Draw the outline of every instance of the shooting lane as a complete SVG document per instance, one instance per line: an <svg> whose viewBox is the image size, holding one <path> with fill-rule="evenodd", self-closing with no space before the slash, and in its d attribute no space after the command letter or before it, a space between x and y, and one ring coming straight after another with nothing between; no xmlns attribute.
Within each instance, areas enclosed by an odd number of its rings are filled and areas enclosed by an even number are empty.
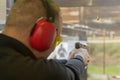
<svg viewBox="0 0 120 80"><path fill-rule="evenodd" d="M108 11L103 12L99 12L104 8L102 7L106 7L107 10L107 7L110 11L111 9L111 7L118 6L120 4L120 0L70 0L72 1L68 0L54 0L61 8L65 7L69 8L74 7L80 7L78 8L79 12L78 19L79 17L78 23L83 25L89 25L90 27L86 29L87 28L78 28L74 29L76 28L73 29L72 27L70 28L63 26L63 33L64 35L67 31L67 35L73 35L73 36L77 34L78 36L79 34L79 39L82 39L87 41L86 35L86 31L92 31L93 33L96 32L97 33L93 34L93 38L94 37L97 35L95 34L99 35L103 35L104 39L103 44L104 49L103 50L103 74L106 74L106 58L105 54L106 56L105 46L106 48L105 43L105 36L109 35L111 39L111 37L114 35L110 36L112 34L108 34L111 33L114 30L120 29L120 27L116 26L117 25L113 25L106 23L102 23L100 24L96 22L91 21L93 20L93 17L90 17L93 16L94 16L94 20L96 16L96 20L98 20L98 22L101 18L100 19L101 15L103 19L107 17L108 18L112 18L113 20L113 17L116 17L114 16L118 14L113 14L112 11L106 12ZM94 14L90 16L88 20L88 18L85 17L87 16L83 13L87 13L85 11L85 9L88 9L93 10L89 8L93 8L96 9L97 13L95 16ZM96 26L98 26L101 30L105 30L107 29L108 31L105 35L100 33L103 31L97 32L96 31L98 30L95 30ZM116 22L118 26L120 22L120 20L117 20ZM103 13L108 14L104 16L103 17L102 13L105 14ZM86 75L82 77L86 78L85 80L87 80L87 78ZM86 23L85 21L87 20L87 24ZM111 15L108 15L109 13ZM63 19L64 21L64 16ZM82 33L83 35L80 34ZM87 75L87 70L86 73ZM109 24L109 28L108 26ZM111 32L109 32L110 30Z"/></svg>

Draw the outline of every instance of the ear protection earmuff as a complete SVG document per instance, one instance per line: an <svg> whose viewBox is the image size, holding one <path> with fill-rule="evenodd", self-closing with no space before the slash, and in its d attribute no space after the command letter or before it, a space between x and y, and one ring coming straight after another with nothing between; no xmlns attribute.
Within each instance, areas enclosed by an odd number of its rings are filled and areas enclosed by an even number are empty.
<svg viewBox="0 0 120 80"><path fill-rule="evenodd" d="M30 37L30 44L31 46L39 51L43 51L49 49L51 44L52 44L53 40L54 39L55 39L56 32L56 28L53 23L50 22L46 20L39 20L36 24L32 33Z"/></svg>
<svg viewBox="0 0 120 80"><path fill-rule="evenodd" d="M30 43L31 47L39 51L44 51L48 49L49 49L55 38L56 34L56 26L53 24L54 20L54 14L51 7L50 6L48 0L41 0L45 2L44 3L46 9L47 15L47 19L42 19L38 20L34 27L34 28L31 33L30 38Z"/></svg>

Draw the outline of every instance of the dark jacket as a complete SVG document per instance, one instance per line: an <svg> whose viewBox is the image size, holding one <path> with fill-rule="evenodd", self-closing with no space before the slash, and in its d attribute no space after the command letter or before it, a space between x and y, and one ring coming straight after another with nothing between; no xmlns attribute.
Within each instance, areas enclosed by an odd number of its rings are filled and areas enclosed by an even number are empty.
<svg viewBox="0 0 120 80"><path fill-rule="evenodd" d="M36 59L32 52L24 45L20 42L15 39L12 38L2 34L0 34L0 80L83 80L85 79L80 79L84 73L85 69L84 66L85 68L82 58L79 56L78 56L68 61L64 60L65 61L55 60L48 60L44 58Z"/></svg>

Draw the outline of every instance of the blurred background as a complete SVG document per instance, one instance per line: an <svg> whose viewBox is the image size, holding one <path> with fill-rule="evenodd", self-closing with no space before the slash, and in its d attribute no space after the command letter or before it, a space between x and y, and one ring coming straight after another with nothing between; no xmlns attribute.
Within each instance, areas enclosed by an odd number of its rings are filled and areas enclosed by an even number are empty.
<svg viewBox="0 0 120 80"><path fill-rule="evenodd" d="M66 55L65 57L66 59L72 49L74 49L74 46L75 42L79 42L78 41L86 44L90 47L89 52L92 58L87 70L88 78L85 80L120 80L120 36L120 0L54 0L60 7L61 8L61 12L63 19L63 26L62 35L63 39L62 43L55 49L54 53L57 54L58 48L60 48L60 45L62 44L65 50L66 50ZM0 31L3 28L6 21L6 19L12 6L16 0L0 0ZM55 55L54 56L54 58L57 58Z"/></svg>

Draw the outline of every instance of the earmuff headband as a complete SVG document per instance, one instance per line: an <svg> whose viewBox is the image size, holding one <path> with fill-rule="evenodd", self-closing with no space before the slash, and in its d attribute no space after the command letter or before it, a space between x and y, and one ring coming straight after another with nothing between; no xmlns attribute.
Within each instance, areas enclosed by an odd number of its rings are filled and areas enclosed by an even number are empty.
<svg viewBox="0 0 120 80"><path fill-rule="evenodd" d="M49 3L49 0L43 0L44 2L44 3L46 10L47 16L47 20L51 21L49 22L54 22L55 20L54 11Z"/></svg>

